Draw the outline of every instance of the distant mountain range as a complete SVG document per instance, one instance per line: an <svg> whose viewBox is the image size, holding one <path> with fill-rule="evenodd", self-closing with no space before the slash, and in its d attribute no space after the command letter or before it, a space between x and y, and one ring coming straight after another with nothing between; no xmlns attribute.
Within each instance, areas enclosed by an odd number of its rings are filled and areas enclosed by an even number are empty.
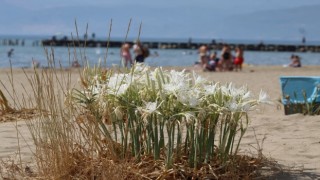
<svg viewBox="0 0 320 180"><path fill-rule="evenodd" d="M138 36L139 26L142 21L142 36L155 38L187 38L192 37L197 38L222 39L243 39L266 40L300 40L302 36L306 36L307 40L320 40L320 22L318 18L320 14L320 5L312 6L304 6L295 8L261 11L250 13L225 12L225 9L219 9L219 7L206 7L200 14L196 14L191 6L181 7L151 7L142 9L138 6L130 5L125 5L109 7L85 6L60 7L38 10L33 10L21 8L8 4L0 5L0 34L8 34L53 35L58 33L68 35L72 32L76 34L74 22L76 18L80 35L84 34L86 30L86 23L89 23L89 34L94 32L98 37L107 36L111 19L112 19L112 27L111 36L120 37L125 37L129 21L132 17L132 21L129 36L134 37Z"/></svg>

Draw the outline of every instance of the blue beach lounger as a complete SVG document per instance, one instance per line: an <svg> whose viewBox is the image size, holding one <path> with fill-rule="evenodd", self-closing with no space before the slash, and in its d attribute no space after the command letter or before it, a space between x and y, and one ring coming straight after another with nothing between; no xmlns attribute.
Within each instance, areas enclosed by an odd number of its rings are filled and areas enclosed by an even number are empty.
<svg viewBox="0 0 320 180"><path fill-rule="evenodd" d="M282 103L285 109L285 114L303 113L304 114L311 111L316 111L319 106L320 102L320 76L284 76L280 77L280 81L282 92Z"/></svg>

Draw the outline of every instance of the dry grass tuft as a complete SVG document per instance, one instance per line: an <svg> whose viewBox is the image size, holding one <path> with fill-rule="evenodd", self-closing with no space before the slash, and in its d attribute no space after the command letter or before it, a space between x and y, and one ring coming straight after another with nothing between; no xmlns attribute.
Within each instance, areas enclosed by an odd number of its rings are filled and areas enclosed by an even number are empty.
<svg viewBox="0 0 320 180"><path fill-rule="evenodd" d="M88 151L79 147L70 154L69 155L71 161L68 168L66 172L58 177L54 177L60 179L124 179L123 175L126 174L122 171L124 171L124 164L121 163L117 164L114 161L103 158L104 157L93 158Z"/></svg>
<svg viewBox="0 0 320 180"><path fill-rule="evenodd" d="M167 170L165 167L165 160L161 159L156 161L151 157L143 157L141 162L136 163L134 159L128 162L127 161L126 175L125 179L251 179L263 176L259 172L262 167L267 166L265 159L261 159L255 158L248 156L240 156L240 155L234 158L233 162L226 165L222 165L222 164L218 159L214 160L210 163L202 164L198 169L189 167L187 160L174 163L173 168Z"/></svg>
<svg viewBox="0 0 320 180"><path fill-rule="evenodd" d="M5 113L14 111L14 109L10 107L7 99L1 90L0 88L0 115Z"/></svg>

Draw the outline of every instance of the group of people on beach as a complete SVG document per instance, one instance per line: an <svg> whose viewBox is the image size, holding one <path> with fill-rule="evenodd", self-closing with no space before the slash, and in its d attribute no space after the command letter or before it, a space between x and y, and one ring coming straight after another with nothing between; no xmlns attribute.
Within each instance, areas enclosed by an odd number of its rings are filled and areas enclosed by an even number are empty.
<svg viewBox="0 0 320 180"><path fill-rule="evenodd" d="M224 44L220 55L218 58L216 52L212 52L209 56L209 50L207 46L203 45L199 47L199 62L196 62L197 65L200 65L204 72L205 71L233 71L233 70L237 71L241 71L244 60L244 53L242 48L240 47L236 47L235 50L235 57L232 53L230 46L228 44Z"/></svg>
<svg viewBox="0 0 320 180"><path fill-rule="evenodd" d="M148 57L150 53L148 48L142 45L142 43L138 40L134 43L133 47L133 51L135 56L134 59L131 57L130 48L131 50L131 45L128 43L124 43L121 48L120 53L120 54L122 58L123 66L126 67L131 66L135 63L144 63L145 59L146 58Z"/></svg>

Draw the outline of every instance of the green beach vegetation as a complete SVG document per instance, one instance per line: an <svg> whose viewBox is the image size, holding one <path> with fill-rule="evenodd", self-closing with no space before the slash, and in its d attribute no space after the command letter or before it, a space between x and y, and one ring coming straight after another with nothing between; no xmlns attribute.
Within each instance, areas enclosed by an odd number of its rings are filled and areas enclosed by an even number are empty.
<svg viewBox="0 0 320 180"><path fill-rule="evenodd" d="M62 68L34 69L34 74L27 78L33 90L33 94L27 94L35 101L29 101L29 109L36 109L39 113L27 122L30 131L35 145L35 166L31 175L22 173L24 177L36 177L40 179L167 179L205 178L218 179L241 178L251 178L258 175L258 170L262 165L262 157L253 157L239 154L240 142L246 131L250 120L248 112L254 110L262 103L269 103L267 94L261 91L257 98L245 86L238 88L231 83L224 85L209 81L194 73L188 73L184 71L166 70L161 67L151 68L142 64L137 64L130 69L92 67L85 67L79 70L80 81L78 85L72 85L71 80L71 71L66 71ZM8 109L8 105L2 96L3 108Z"/></svg>
<svg viewBox="0 0 320 180"><path fill-rule="evenodd" d="M86 69L87 78L83 81L85 85L83 90L74 89L70 96L70 104L77 107L81 105L97 122L104 138L112 144L112 149L120 147L115 155L119 158L133 157L139 161L144 156L152 156L155 161L164 158L166 169L172 168L174 161L182 156L186 157L190 167L196 168L203 163L207 163L216 158L223 163L227 163L232 155L236 155L238 150L241 139L247 128L249 120L247 112L254 109L258 104L268 102L266 93L261 92L258 99L253 98L251 93L246 87L236 88L231 83L226 85L210 82L194 73L190 74L183 71L179 72L174 70L164 71L161 67L153 70L146 66L137 64L126 73L116 73L112 71L101 71L93 69Z"/></svg>

